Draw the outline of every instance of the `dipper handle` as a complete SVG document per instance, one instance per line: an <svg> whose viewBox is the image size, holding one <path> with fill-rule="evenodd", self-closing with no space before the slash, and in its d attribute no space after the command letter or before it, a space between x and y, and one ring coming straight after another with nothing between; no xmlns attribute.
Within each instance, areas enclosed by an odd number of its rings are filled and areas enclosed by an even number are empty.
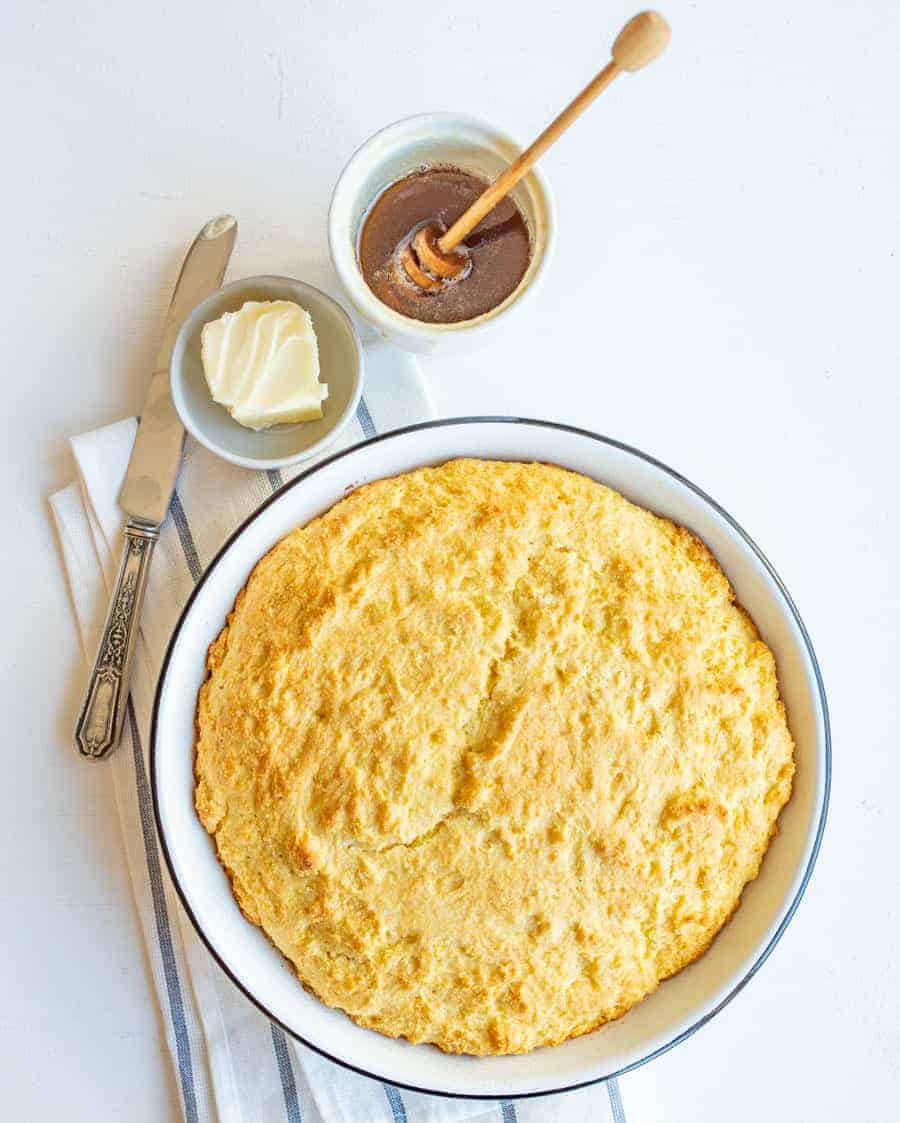
<svg viewBox="0 0 900 1123"><path fill-rule="evenodd" d="M671 33L667 21L657 12L645 11L632 18L621 30L612 47L612 59L551 123L529 147L475 201L438 241L438 247L444 254L452 251L509 192L548 149L610 84L619 73L637 71L658 57L668 44Z"/></svg>
<svg viewBox="0 0 900 1123"><path fill-rule="evenodd" d="M671 30L664 17L653 11L645 11L632 18L621 30L612 47L612 59L622 71L634 72L644 67L657 58L666 49L671 37Z"/></svg>

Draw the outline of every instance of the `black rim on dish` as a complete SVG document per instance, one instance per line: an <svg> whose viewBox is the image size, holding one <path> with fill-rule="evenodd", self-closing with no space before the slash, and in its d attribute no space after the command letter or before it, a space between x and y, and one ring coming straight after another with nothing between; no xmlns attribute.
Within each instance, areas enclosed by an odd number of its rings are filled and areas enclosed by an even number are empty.
<svg viewBox="0 0 900 1123"><path fill-rule="evenodd" d="M623 442L575 426L538 419L487 415L432 420L385 432L324 459L289 482L258 506L227 539L201 576L179 616L162 663L152 711L150 746L150 776L155 822L166 865L182 905L204 945L231 981L268 1019L306 1047L353 1072L412 1091L458 1099L524 1099L572 1091L622 1076L672 1049L710 1021L747 985L770 955L791 920L810 881L822 841L830 799L832 754L829 712L821 670L808 633L794 601L769 560L736 520L703 490L663 462ZM157 778L157 738L160 700L174 648L196 597L226 552L250 524L273 503L316 472L365 446L414 432L470 424L498 424L523 425L571 433L623 451L659 469L703 500L732 528L764 567L780 592L801 635L813 669L823 719L825 760L824 788L821 809L812 848L800 884L779 925L746 973L715 1007L663 1045L637 1060L604 1075L548 1090L520 1093L502 1091L473 1093L450 1092L402 1082L354 1064L332 1054L303 1037L275 1015L249 991L216 950L197 919L175 871L162 823Z"/></svg>

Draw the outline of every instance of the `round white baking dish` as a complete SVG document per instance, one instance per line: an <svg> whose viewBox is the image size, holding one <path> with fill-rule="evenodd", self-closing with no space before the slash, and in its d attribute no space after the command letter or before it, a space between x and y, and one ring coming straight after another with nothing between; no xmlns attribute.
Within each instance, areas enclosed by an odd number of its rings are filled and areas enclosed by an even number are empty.
<svg viewBox="0 0 900 1123"><path fill-rule="evenodd" d="M197 586L175 630L162 669L153 717L151 770L157 821L167 862L182 901L203 940L232 980L271 1018L300 1041L350 1068L401 1086L444 1095L509 1098L565 1090L619 1074L660 1054L698 1029L738 993L764 962L795 911L811 874L825 823L830 777L830 737L824 688L812 646L792 599L766 558L730 515L694 485L648 455L596 434L546 422L511 418L468 418L427 423L391 433L334 455L291 482L252 515L224 546ZM479 1058L446 1055L435 1048L391 1039L359 1026L307 993L263 933L243 918L193 805L194 719L197 693L205 674L205 654L257 560L290 530L318 515L359 484L461 456L552 462L589 475L697 533L715 554L776 657L780 684L797 750L796 784L758 878L746 890L740 907L706 954L619 1020L591 1034L522 1056Z"/></svg>

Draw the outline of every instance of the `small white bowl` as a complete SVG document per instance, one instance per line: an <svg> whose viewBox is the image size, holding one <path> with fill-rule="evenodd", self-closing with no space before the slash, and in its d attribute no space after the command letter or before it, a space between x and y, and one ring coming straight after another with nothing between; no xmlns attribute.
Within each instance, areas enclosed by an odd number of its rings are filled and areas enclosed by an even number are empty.
<svg viewBox="0 0 900 1123"><path fill-rule="evenodd" d="M218 289L198 305L183 323L173 350L170 376L173 401L186 430L209 450L229 461L251 469L282 468L314 456L332 443L356 412L362 390L364 362L361 341L349 316L334 299L309 284L286 277L258 276L237 280ZM246 301L291 300L309 311L318 341L322 381L328 385L329 395L323 404L323 416L320 420L277 426L257 432L239 425L222 406L213 401L204 374L201 357L201 334L204 325L228 312L238 311Z"/></svg>
<svg viewBox="0 0 900 1123"><path fill-rule="evenodd" d="M378 131L353 154L338 180L332 198L328 220L329 244L334 265L355 311L376 328L380 335L402 349L416 353L443 354L472 350L508 324L532 298L542 280L555 245L555 206L548 182L541 172L534 168L513 190L512 196L526 219L532 245L531 261L521 282L511 295L497 307L477 318L452 324L425 323L403 315L379 301L364 279L358 263L358 244L361 225L373 202L388 186L422 166L454 166L492 180L519 156L522 148L505 133L473 117L448 113L431 113L403 119Z"/></svg>

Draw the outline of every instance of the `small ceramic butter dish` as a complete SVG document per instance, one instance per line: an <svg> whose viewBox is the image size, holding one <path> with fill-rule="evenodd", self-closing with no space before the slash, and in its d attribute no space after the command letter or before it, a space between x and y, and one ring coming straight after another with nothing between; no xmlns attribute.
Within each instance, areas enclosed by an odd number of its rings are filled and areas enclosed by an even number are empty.
<svg viewBox="0 0 900 1123"><path fill-rule="evenodd" d="M287 277L257 276L231 282L212 293L193 310L181 328L174 347L171 365L171 388L174 405L187 431L212 452L240 466L257 469L283 468L323 452L355 414L362 391L364 361L361 343L350 317L334 299L315 287ZM201 354L201 338L204 325L230 312L237 312L248 301L293 301L310 313L318 343L321 381L328 385L328 396L323 405L323 416L316 420L279 425L257 431L241 426L224 408L213 400L204 372Z"/></svg>

